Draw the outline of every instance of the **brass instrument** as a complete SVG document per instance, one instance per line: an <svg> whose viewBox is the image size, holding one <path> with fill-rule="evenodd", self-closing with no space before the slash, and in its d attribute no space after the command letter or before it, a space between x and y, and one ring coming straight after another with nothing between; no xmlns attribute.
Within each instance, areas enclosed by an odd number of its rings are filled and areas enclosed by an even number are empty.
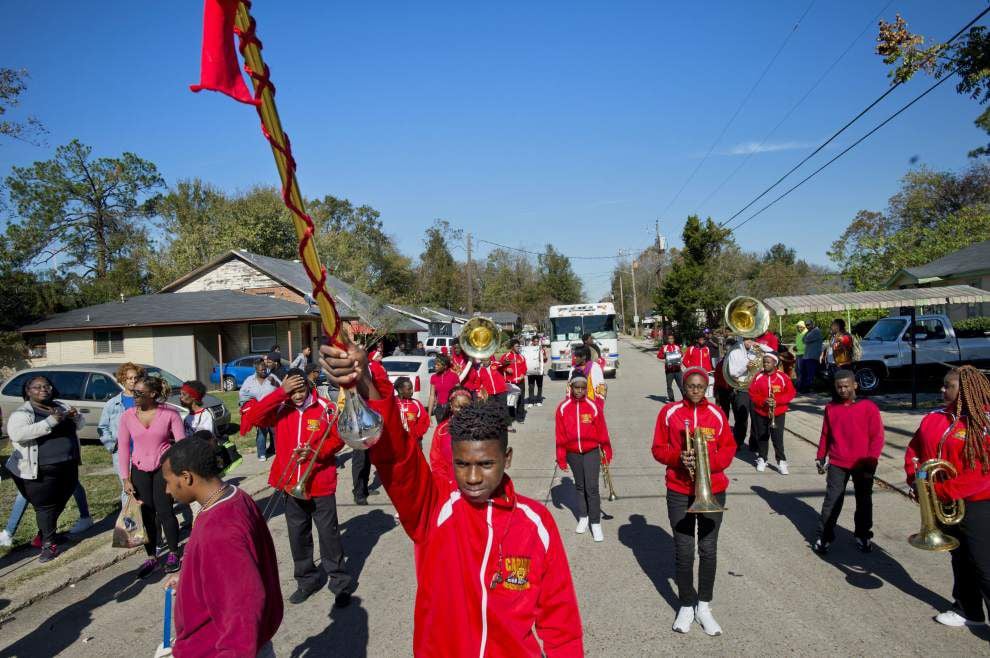
<svg viewBox="0 0 990 658"><path fill-rule="evenodd" d="M766 306L758 300L750 297L741 296L733 299L726 305L724 312L724 318L730 332L744 339L757 337L763 335L769 327L770 313ZM735 389L744 391L748 389L752 381L762 366L763 350L756 346L747 349L747 373L737 379L731 374L729 366L729 354L722 362L723 373L726 383Z"/></svg>
<svg viewBox="0 0 990 658"><path fill-rule="evenodd" d="M609 465L605 458L605 452L599 445L603 476L609 492L608 500L613 501L617 499L610 471Z"/></svg>
<svg viewBox="0 0 990 658"><path fill-rule="evenodd" d="M955 525L961 522L965 514L965 503L961 500L945 503L939 500L934 491L934 478L941 473L951 478L957 475L955 467L946 460L935 458L926 461L918 467L918 459L913 460L916 466L915 477L915 484L921 516L921 527L918 533L912 535L907 539L913 547L924 550L941 552L953 550L959 546L959 541L955 538L945 534L937 525Z"/></svg>
<svg viewBox="0 0 990 658"><path fill-rule="evenodd" d="M688 453L695 455L695 467L689 470L691 476L695 483L694 501L687 510L688 513L721 513L725 511L714 497L711 488L711 475L707 441L701 429L697 428L692 432L688 421L685 421L685 443Z"/></svg>
<svg viewBox="0 0 990 658"><path fill-rule="evenodd" d="M775 428L775 412L776 402L772 382L771 380L769 387L768 407L769 411L769 427L772 432Z"/></svg>
<svg viewBox="0 0 990 658"><path fill-rule="evenodd" d="M286 493L298 499L307 500L311 498L310 494L306 490L306 485L311 475L316 463L318 454L322 448L325 441L329 435L333 424L329 421L326 428L320 438L314 449L312 442L312 435L305 446L314 451L308 463L305 470L294 487L290 489L286 489ZM295 459L297 468L301 462L301 459Z"/></svg>
<svg viewBox="0 0 990 658"><path fill-rule="evenodd" d="M482 317L472 317L463 327L458 339L463 352L470 359L484 360L489 358L499 349L501 330L491 319Z"/></svg>

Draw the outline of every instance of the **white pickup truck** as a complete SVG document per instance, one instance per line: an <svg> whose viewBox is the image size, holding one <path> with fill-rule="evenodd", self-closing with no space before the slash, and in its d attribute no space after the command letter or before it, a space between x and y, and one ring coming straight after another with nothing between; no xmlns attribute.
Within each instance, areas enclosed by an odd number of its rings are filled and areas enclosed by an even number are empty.
<svg viewBox="0 0 990 658"><path fill-rule="evenodd" d="M941 315L918 315L915 322L916 361L920 378L941 377L948 365L972 364L982 368L990 364L990 336L976 333L959 336L948 317ZM887 378L909 378L911 366L911 336L908 330L911 316L895 316L879 320L861 341L862 355L855 366L859 388L866 393L876 392Z"/></svg>

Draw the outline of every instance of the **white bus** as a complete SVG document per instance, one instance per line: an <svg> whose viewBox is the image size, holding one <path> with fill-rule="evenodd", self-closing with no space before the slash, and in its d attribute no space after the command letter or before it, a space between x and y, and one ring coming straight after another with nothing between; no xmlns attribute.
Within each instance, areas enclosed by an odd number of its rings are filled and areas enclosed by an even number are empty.
<svg viewBox="0 0 990 658"><path fill-rule="evenodd" d="M600 346L606 362L605 370L607 375L615 375L619 361L618 336L615 327L615 309L613 303L589 303L583 304L550 306L549 310L551 375L561 372L566 373L571 369L571 348L580 343L583 334L590 334L596 343Z"/></svg>

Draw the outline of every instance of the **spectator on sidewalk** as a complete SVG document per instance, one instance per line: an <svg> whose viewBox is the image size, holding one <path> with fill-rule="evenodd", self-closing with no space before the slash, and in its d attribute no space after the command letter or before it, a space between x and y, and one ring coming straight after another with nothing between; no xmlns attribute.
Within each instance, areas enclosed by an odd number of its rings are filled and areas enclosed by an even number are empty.
<svg viewBox="0 0 990 658"><path fill-rule="evenodd" d="M308 365L310 365L312 349L309 345L303 347L290 364L290 368L296 368L305 370Z"/></svg>
<svg viewBox="0 0 990 658"><path fill-rule="evenodd" d="M249 404L259 401L277 389L279 384L275 384L275 378L270 377L265 360L259 358L254 362L255 374L247 378L242 385L239 392L239 402L241 406L242 415L249 410ZM274 436L271 428L258 426L256 436L256 453L259 461L266 461L269 452L274 452Z"/></svg>
<svg viewBox="0 0 990 658"><path fill-rule="evenodd" d="M806 323L807 332L803 337L804 352L800 367L800 376L798 388L799 393L806 394L811 392L822 356L823 342L823 336L821 331L811 319Z"/></svg>
<svg viewBox="0 0 990 658"><path fill-rule="evenodd" d="M117 436L120 424L120 418L125 411L134 407L133 389L136 382L146 374L144 369L140 365L128 362L121 365L116 372L116 381L124 388L121 392L107 401L103 409L97 428L98 437L102 444L112 455L113 468L115 473L120 473L117 446ZM127 495L123 488L123 483L121 479L121 508L126 503Z"/></svg>
<svg viewBox="0 0 990 658"><path fill-rule="evenodd" d="M804 357L806 347L803 339L808 333L807 325L803 320L799 320L796 324L795 346L794 348L795 364L798 380L800 383L801 371L801 362Z"/></svg>
<svg viewBox="0 0 990 658"><path fill-rule="evenodd" d="M205 430L215 435L214 418L210 410L203 406L202 402L206 394L206 387L203 383L196 380L188 380L181 385L179 397L180 402L189 412L183 420L183 424L186 436L190 436L198 431Z"/></svg>
<svg viewBox="0 0 990 658"><path fill-rule="evenodd" d="M853 338L846 330L845 319L837 318L832 321L830 329L831 334L827 358L827 375L831 380L838 369L850 369L853 361Z"/></svg>

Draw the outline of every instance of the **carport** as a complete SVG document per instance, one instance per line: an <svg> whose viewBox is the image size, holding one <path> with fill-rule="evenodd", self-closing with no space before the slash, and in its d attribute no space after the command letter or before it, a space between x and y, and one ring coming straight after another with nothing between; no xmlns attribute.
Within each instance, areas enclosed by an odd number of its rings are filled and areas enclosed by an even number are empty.
<svg viewBox="0 0 990 658"><path fill-rule="evenodd" d="M782 318L787 315L820 312L845 313L850 325L849 313L853 310L901 308L910 306L911 328L915 326L918 306L982 303L990 302L990 292L967 285L954 286L855 292L773 297L762 300L769 309L778 316L778 326L782 328ZM917 348L914 331L911 331L911 370L912 408L917 408Z"/></svg>

